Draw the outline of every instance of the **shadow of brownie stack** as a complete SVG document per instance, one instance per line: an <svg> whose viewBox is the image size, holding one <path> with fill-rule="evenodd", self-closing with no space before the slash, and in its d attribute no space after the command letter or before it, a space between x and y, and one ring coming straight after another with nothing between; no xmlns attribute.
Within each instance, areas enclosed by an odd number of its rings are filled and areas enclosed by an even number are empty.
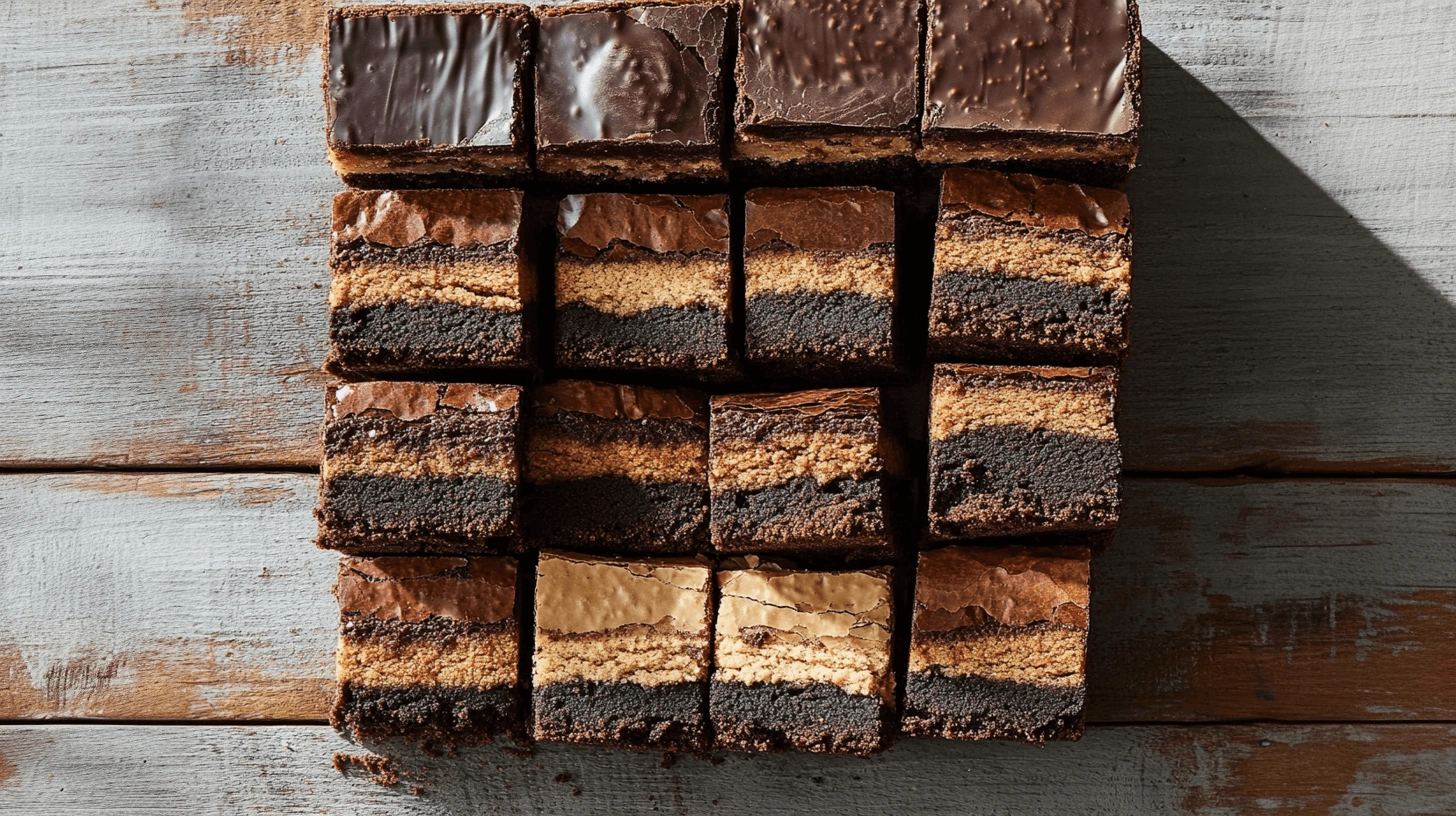
<svg viewBox="0 0 1456 816"><path fill-rule="evenodd" d="M1048 742L1082 735L1092 555L1119 521L1121 453L1115 414L1131 297L1131 211L1119 185L1135 162L1141 108L1138 14L1133 0L1065 4L818 0L613 0L535 8L514 4L367 5L329 11L325 87L328 157L349 189L334 199L325 369L339 380L325 392L317 545L340 551L337 729L373 745L398 738L441 748L495 737L670 751L796 751L866 755L885 749L897 735Z"/></svg>

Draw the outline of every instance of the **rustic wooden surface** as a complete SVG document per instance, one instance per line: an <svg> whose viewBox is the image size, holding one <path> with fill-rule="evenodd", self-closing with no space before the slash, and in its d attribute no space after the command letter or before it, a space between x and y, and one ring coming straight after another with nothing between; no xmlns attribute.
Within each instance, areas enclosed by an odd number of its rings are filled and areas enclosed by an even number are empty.
<svg viewBox="0 0 1456 816"><path fill-rule="evenodd" d="M352 750L321 723L329 694L335 558L310 546L313 476L317 453L328 200L338 187L323 158L317 48L321 0L16 0L0 5L0 168L9 218L0 243L7 306L0 324L0 524L0 813L145 813L788 812L1063 813L1456 813L1456 494L1456 290L1456 18L1443 0L1143 0L1147 89L1143 161L1130 187L1137 223L1134 348L1124 379L1122 423L1129 470L1127 520L1113 547L1096 560L1089 734L1083 742L1046 748L908 741L876 760L727 756L721 763L549 746L525 760L490 748L450 760L397 751L405 777L392 787L332 769L332 754Z"/></svg>

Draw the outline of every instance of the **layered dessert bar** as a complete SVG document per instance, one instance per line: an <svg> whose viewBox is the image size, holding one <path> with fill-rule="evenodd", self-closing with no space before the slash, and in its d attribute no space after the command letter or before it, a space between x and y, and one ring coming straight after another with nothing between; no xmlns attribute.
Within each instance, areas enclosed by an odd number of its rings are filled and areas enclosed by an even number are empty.
<svg viewBox="0 0 1456 816"><path fill-rule="evenodd" d="M883 374L893 369L896 274L894 193L862 187L843 188L755 189L745 195L744 281L745 359L772 375L790 375L809 379Z"/></svg>
<svg viewBox="0 0 1456 816"><path fill-rule="evenodd" d="M477 369L515 369L529 366L535 275L521 239L522 193L514 190L352 191L339 194L334 200L330 297L330 350L324 367L336 373L380 374L426 370Z"/></svg>
<svg viewBox="0 0 1456 816"><path fill-rule="evenodd" d="M1129 208L1126 197L1116 190L1061 183L1032 176L953 168L944 173L936 232L928 350L937 358L1060 363L1117 363L1127 350L1131 253Z"/></svg>
<svg viewBox="0 0 1456 816"><path fill-rule="evenodd" d="M353 6L329 10L325 90L328 120L327 137L330 162L346 183L371 185L399 178L450 174L519 175L528 170L527 98L523 90L531 47L528 6L515 4L434 4Z"/></svg>
<svg viewBox="0 0 1456 816"><path fill-rule="evenodd" d="M992 3L961 0L929 0L921 160L932 163L1009 162L1037 164L1062 171L1091 168L1107 179L1124 177L1136 160L1141 104L1140 28L1136 0L1085 0L1075 3L1003 2Z"/></svg>
<svg viewBox="0 0 1456 816"><path fill-rule="evenodd" d="M561 368L663 373L713 379L730 371L729 324L731 316L728 204L727 196L634 195L599 193L567 196L560 205L558 223L560 240L555 267L556 362Z"/></svg>
<svg viewBox="0 0 1456 816"><path fill-rule="evenodd" d="M1089 549L1080 546L983 548L960 546L921 553L916 578L915 601L902 727L906 734L957 739L1010 739L1042 744L1050 740L1076 739L1082 736L1089 598Z"/></svg>
<svg viewBox="0 0 1456 816"><path fill-rule="evenodd" d="M626 179L652 181L723 177L722 140L726 109L723 94L723 54L730 8L724 2L593 2L538 9L538 49L535 60L536 164L542 170L562 177L604 180Z"/></svg>
<svg viewBox="0 0 1456 816"><path fill-rule="evenodd" d="M533 736L540 740L664 750L700 751L707 742L706 701L712 630L712 567L687 558L617 560L543 551L537 566L535 636L532 676Z"/></svg>
<svg viewBox="0 0 1456 816"><path fill-rule="evenodd" d="M740 13L740 38L737 60L736 131L732 154L737 159L776 165L817 165L872 161L911 156L915 145L918 88L919 4L914 0L743 0Z"/></svg>
<svg viewBox="0 0 1456 816"><path fill-rule="evenodd" d="M338 693L330 718L334 727L358 742L377 742L395 737L446 745L487 741L498 732L520 733L519 648L520 623L516 612L517 563L511 558L396 557L344 558L334 590L342 611L337 657Z"/></svg>
<svg viewBox="0 0 1456 816"><path fill-rule="evenodd" d="M708 549L708 421L706 396L699 392L566 380L532 390L533 411L526 457L525 530L532 544L580 550L609 550L638 553L690 553Z"/></svg>
<svg viewBox="0 0 1456 816"><path fill-rule="evenodd" d="M754 568L718 572L719 601L709 708L717 747L730 750L827 752L866 755L884 748L894 715L895 680L891 665L893 591L890 568L843 572L817 572L783 569L760 563Z"/></svg>
<svg viewBox="0 0 1456 816"><path fill-rule="evenodd" d="M719 396L711 399L709 482L711 498L710 523L714 548L721 553L775 552L848 554L859 557L888 555L892 550L885 500L887 464L895 460L882 423L878 388L812 390L794 393Z"/></svg>
<svg viewBox="0 0 1456 816"><path fill-rule="evenodd" d="M518 536L519 445L522 435L521 388L513 386L400 382L366 382L331 386L327 391L319 506L319 546L355 553L464 552L494 549L505 538Z"/></svg>
<svg viewBox="0 0 1456 816"><path fill-rule="evenodd" d="M1120 510L1119 484L1121 453L1114 418L1118 377L1115 369L988 366L944 364L935 366L930 403L929 535L939 539L1112 528L1117 523Z"/></svg>

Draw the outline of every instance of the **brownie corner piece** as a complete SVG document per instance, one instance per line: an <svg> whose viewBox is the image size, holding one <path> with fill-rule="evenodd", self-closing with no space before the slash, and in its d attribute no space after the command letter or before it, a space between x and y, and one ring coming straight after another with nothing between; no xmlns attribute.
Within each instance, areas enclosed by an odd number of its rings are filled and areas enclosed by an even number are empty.
<svg viewBox="0 0 1456 816"><path fill-rule="evenodd" d="M1102 0L1065 4L963 2L959 0L928 0L921 161L932 164L986 162L1040 167L1117 182L1124 178L1135 162L1141 121L1141 32L1136 0Z"/></svg>
<svg viewBox="0 0 1456 816"><path fill-rule="evenodd" d="M398 738L438 747L487 742L500 733L521 734L523 726L519 673L520 622L517 613L517 564L508 557L473 558L388 556L342 559L335 591L341 614L336 664L338 691L329 719L333 727L357 742L372 743Z"/></svg>
<svg viewBox="0 0 1456 816"><path fill-rule="evenodd" d="M533 545L574 550L664 554L696 553L708 549L708 501L707 478L708 433L707 396L689 389L665 389L574 380L565 380L532 389L532 412L525 459L524 527L527 540Z"/></svg>
<svg viewBox="0 0 1456 816"><path fill-rule="evenodd" d="M536 271L522 237L522 192L518 190L349 190L335 197L330 265L330 350L324 367L332 372L369 375L426 371L480 370L517 370L530 366Z"/></svg>
<svg viewBox="0 0 1456 816"><path fill-rule="evenodd" d="M518 503L523 390L517 386L399 382L342 383L328 388L318 510L319 546L353 553L472 552L496 550L518 535Z"/></svg>
<svg viewBox="0 0 1456 816"><path fill-rule="evenodd" d="M510 3L478 3L455 5L354 5L332 8L328 14L324 81L329 159L345 183L375 186L378 181L403 177L520 176L527 172L528 140L525 93L531 38L528 6Z"/></svg>
<svg viewBox="0 0 1456 816"><path fill-rule="evenodd" d="M726 115L723 89L724 53L730 6L722 0L667 2L663 0L628 0L539 8L538 13L538 47L535 58L536 164L541 171L565 179L665 181L724 178L721 145Z"/></svg>
<svg viewBox="0 0 1456 816"><path fill-rule="evenodd" d="M712 568L707 562L688 558L604 558L543 550L538 561L535 606L535 644L532 662L532 736L539 740L670 751L699 751L707 746L706 702L712 627Z"/></svg>
<svg viewBox="0 0 1456 816"><path fill-rule="evenodd" d="M890 466L897 458L882 421L879 388L844 388L797 392L716 396L711 399L709 473L711 534L714 548L719 553L769 552L840 555L859 558L884 557L894 552L885 496Z"/></svg>
<svg viewBox="0 0 1456 816"><path fill-rule="evenodd" d="M1113 368L1062 368L937 364L933 374L930 415L929 533L935 539L1101 530L1116 526L1120 512L1121 451L1115 421L1118 374Z"/></svg>
<svg viewBox="0 0 1456 816"><path fill-rule="evenodd" d="M865 187L831 188L758 188L745 194L744 262L745 299L744 307L745 361L772 375L812 379L873 376L891 373L895 368L894 315L897 306L895 198L892 192Z"/></svg>
<svg viewBox="0 0 1456 816"><path fill-rule="evenodd" d="M893 630L893 580L889 567L837 572L782 569L761 563L754 568L725 570L718 573L719 602L714 641L714 669L708 705L718 749L749 751L796 751L866 755L885 749L894 723L895 679L891 662Z"/></svg>
<svg viewBox="0 0 1456 816"><path fill-rule="evenodd" d="M773 167L808 168L909 159L915 148L920 38L919 3L914 0L884 0L872 3L855 0L744 0L741 5L736 80L734 159Z"/></svg>
<svg viewBox="0 0 1456 816"><path fill-rule="evenodd" d="M726 377L735 367L729 340L732 306L727 195L589 193L566 196L559 208L555 280L556 364L572 371L609 371L662 374L710 380Z"/></svg>
<svg viewBox="0 0 1456 816"><path fill-rule="evenodd" d="M908 735L954 739L1002 739L1042 744L1054 740L1074 740L1083 736L1089 604L1090 548L1068 543L1055 545L1033 542L986 547L957 546L921 553L917 571L908 674L906 679L902 731Z"/></svg>
<svg viewBox="0 0 1456 816"><path fill-rule="evenodd" d="M953 168L944 173L936 231L930 312L929 351L936 359L1068 364L1118 364L1127 350L1131 265L1130 212L1126 196L1117 190L1065 183L1023 174Z"/></svg>

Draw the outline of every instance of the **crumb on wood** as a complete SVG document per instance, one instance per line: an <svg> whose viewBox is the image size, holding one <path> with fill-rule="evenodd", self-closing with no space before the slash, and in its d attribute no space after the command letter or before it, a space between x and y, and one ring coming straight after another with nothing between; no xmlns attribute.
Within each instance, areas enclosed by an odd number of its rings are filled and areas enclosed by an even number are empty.
<svg viewBox="0 0 1456 816"><path fill-rule="evenodd" d="M661 764L661 768L666 769L672 768L676 762L676 755L673 751L668 751L663 753Z"/></svg>
<svg viewBox="0 0 1456 816"><path fill-rule="evenodd" d="M520 760L528 760L534 757L534 749L529 747L519 747L505 746L501 750L508 755Z"/></svg>
<svg viewBox="0 0 1456 816"><path fill-rule="evenodd" d="M368 754L359 754L335 753L333 757L333 767L343 776L351 776L350 768L361 768L374 783L384 787L391 787L399 783L399 775L391 758Z"/></svg>
<svg viewBox="0 0 1456 816"><path fill-rule="evenodd" d="M418 797L424 796L425 790L423 786L416 784L411 784L408 789L411 795Z"/></svg>
<svg viewBox="0 0 1456 816"><path fill-rule="evenodd" d="M558 774L554 777L554 781L559 784L564 784L569 783L572 779L572 775L568 772L563 772Z"/></svg>

